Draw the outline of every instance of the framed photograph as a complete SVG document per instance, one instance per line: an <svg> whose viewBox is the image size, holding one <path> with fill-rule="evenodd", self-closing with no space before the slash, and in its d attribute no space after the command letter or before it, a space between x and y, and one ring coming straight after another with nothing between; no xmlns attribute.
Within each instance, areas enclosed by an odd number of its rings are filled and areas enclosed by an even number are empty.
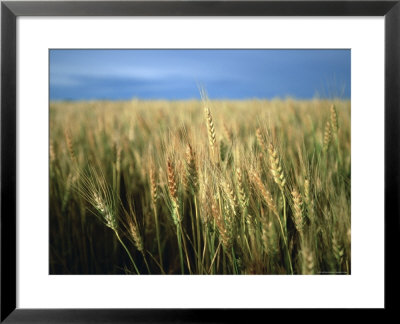
<svg viewBox="0 0 400 324"><path fill-rule="evenodd" d="M1 320L7 323L40 322L230 322L241 316L263 316L271 309L394 309L393 293L398 282L392 262L397 251L394 239L399 233L398 182L400 79L400 1L87 1L1 1Z"/></svg>

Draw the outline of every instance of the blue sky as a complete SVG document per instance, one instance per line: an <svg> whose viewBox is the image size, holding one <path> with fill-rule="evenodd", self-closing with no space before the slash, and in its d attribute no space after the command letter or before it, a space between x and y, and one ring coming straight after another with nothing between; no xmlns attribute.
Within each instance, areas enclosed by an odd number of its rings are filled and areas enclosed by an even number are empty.
<svg viewBox="0 0 400 324"><path fill-rule="evenodd" d="M211 99L284 98L289 97L304 99L317 97L330 98L335 97L350 98L351 90L351 57L350 50L50 50L50 100L81 100L104 99L114 100L138 98L143 99L200 99L199 86L203 86Z"/></svg>

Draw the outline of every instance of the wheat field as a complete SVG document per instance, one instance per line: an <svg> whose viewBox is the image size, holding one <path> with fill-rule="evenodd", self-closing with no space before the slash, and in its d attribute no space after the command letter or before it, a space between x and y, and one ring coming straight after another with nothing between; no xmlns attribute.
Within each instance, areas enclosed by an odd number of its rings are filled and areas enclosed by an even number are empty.
<svg viewBox="0 0 400 324"><path fill-rule="evenodd" d="M202 100L180 101L106 101L50 102L49 176L50 180L50 274L344 274L351 274L351 157L350 100L259 100L229 101L209 100L204 96Z"/></svg>

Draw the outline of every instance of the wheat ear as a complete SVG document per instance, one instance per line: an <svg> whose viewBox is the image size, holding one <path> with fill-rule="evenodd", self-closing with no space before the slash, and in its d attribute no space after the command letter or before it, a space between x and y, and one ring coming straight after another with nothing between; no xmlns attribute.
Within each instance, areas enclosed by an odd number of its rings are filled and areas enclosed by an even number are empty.
<svg viewBox="0 0 400 324"><path fill-rule="evenodd" d="M251 174L253 182L261 194L261 195L268 207L275 215L279 217L277 207L270 192L266 189L259 176L254 170Z"/></svg>
<svg viewBox="0 0 400 324"><path fill-rule="evenodd" d="M344 250L342 245L339 240L338 235L336 230L335 230L332 235L332 248L333 254L339 267L339 269L342 263L344 254Z"/></svg>
<svg viewBox="0 0 400 324"><path fill-rule="evenodd" d="M244 210L248 207L249 203L249 200L246 193L244 186L244 182L243 175L241 169L242 168L237 168L236 171L236 177L237 187L239 195L239 198L240 204L243 210Z"/></svg>
<svg viewBox="0 0 400 324"><path fill-rule="evenodd" d="M73 162L75 163L76 161L76 157L73 145L72 136L69 130L66 130L65 133L66 142L69 154L72 161Z"/></svg>
<svg viewBox="0 0 400 324"><path fill-rule="evenodd" d="M138 227L135 221L132 219L133 217L128 216L128 229L129 233L133 240L134 244L138 251L142 252L144 251L144 247L142 238L139 231Z"/></svg>
<svg viewBox="0 0 400 324"><path fill-rule="evenodd" d="M49 151L50 161L51 163L55 161L56 157L56 155L54 149L53 143L50 139L49 147Z"/></svg>
<svg viewBox="0 0 400 324"><path fill-rule="evenodd" d="M159 226L157 210L158 190L155 168L153 164L151 164L149 175L150 179L150 184L151 200L153 208L153 212L154 216L156 232L157 244L158 252L159 254L160 266L163 271L163 266L162 253L160 239L160 230Z"/></svg>
<svg viewBox="0 0 400 324"><path fill-rule="evenodd" d="M330 142L331 142L332 135L331 126L330 122L328 121L325 126L324 136L323 151L324 152L326 152L328 150Z"/></svg>
<svg viewBox="0 0 400 324"><path fill-rule="evenodd" d="M332 130L335 136L337 135L338 127L338 118L337 111L335 105L332 104L330 108L330 115Z"/></svg>
<svg viewBox="0 0 400 324"><path fill-rule="evenodd" d="M304 184L304 200L307 206L310 204L310 181L307 179L305 179Z"/></svg>
<svg viewBox="0 0 400 324"><path fill-rule="evenodd" d="M268 149L269 152L270 170L274 180L282 191L283 191L284 188L286 183L286 179L283 171L280 158L278 153L274 146L273 146L271 142Z"/></svg>
<svg viewBox="0 0 400 324"><path fill-rule="evenodd" d="M298 190L295 187L292 192L293 204L294 211L293 215L294 221L296 228L301 235L303 232L303 223L302 204L302 199L301 195Z"/></svg>
<svg viewBox="0 0 400 324"><path fill-rule="evenodd" d="M178 198L177 185L174 166L171 160L168 157L167 166L167 171L168 185L169 195L172 202L173 208L173 219L175 224L177 224L181 221L179 213L179 203Z"/></svg>
<svg viewBox="0 0 400 324"><path fill-rule="evenodd" d="M225 194L229 203L231 209L234 216L236 217L238 213L238 200L236 196L235 192L233 188L227 181L223 180L222 181L222 185L223 191Z"/></svg>
<svg viewBox="0 0 400 324"><path fill-rule="evenodd" d="M232 131L231 131L225 123L223 123L223 129L225 136L229 143L232 143L233 137Z"/></svg>
<svg viewBox="0 0 400 324"><path fill-rule="evenodd" d="M185 181L185 185L187 192L191 192L194 194L196 194L198 190L198 175L195 157L195 154L190 144L188 144L187 147L185 156L186 172Z"/></svg>
<svg viewBox="0 0 400 324"><path fill-rule="evenodd" d="M152 200L153 207L156 208L157 201L158 197L157 180L156 179L155 170L154 166L151 166L149 174L150 182L151 202Z"/></svg>
<svg viewBox="0 0 400 324"><path fill-rule="evenodd" d="M213 155L216 154L216 135L213 120L210 109L206 106L205 105L204 112L205 110L206 124L208 132L208 136L210 148Z"/></svg>
<svg viewBox="0 0 400 324"><path fill-rule="evenodd" d="M260 128L257 128L256 132L256 136L259 146L263 149L261 150L266 151L266 144L265 142Z"/></svg>
<svg viewBox="0 0 400 324"><path fill-rule="evenodd" d="M227 228L226 223L223 216L219 211L218 207L214 204L212 204L211 208L213 216L219 232L222 243L226 250L227 250L231 249L232 245L232 240L231 231Z"/></svg>
<svg viewBox="0 0 400 324"><path fill-rule="evenodd" d="M307 275L311 275L315 273L315 263L313 254L311 250L307 247L303 247L302 252L302 274Z"/></svg>
<svg viewBox="0 0 400 324"><path fill-rule="evenodd" d="M117 225L116 218L114 214L106 204L103 199L97 192L93 192L93 206L99 211L103 218L106 225L107 226L112 229L115 230L117 229Z"/></svg>

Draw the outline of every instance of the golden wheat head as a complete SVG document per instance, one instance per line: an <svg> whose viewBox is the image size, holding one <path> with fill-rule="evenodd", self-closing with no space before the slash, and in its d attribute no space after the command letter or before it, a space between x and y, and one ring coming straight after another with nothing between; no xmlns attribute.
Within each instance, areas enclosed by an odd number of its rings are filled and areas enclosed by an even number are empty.
<svg viewBox="0 0 400 324"><path fill-rule="evenodd" d="M270 170L273 178L275 182L279 187L282 191L284 188L286 183L286 179L283 171L280 158L278 153L272 143L270 143L268 150L269 152Z"/></svg>

